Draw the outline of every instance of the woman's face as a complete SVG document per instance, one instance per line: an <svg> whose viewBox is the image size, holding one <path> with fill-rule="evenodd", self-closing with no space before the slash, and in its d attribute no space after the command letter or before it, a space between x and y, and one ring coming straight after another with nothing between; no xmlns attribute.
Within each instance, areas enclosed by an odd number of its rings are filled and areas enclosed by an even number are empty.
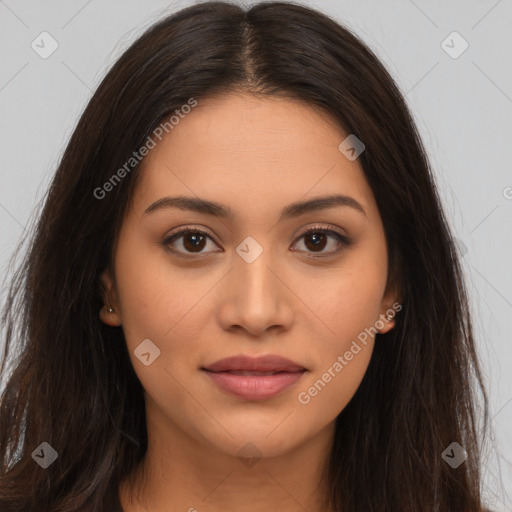
<svg viewBox="0 0 512 512"><path fill-rule="evenodd" d="M147 421L163 436L173 436L226 454L237 455L249 449L270 457L282 454L324 433L332 433L333 421L354 395L368 366L373 348L375 329L385 333L394 323L383 318L397 297L385 289L388 263L385 236L377 206L357 159L349 160L338 147L347 136L330 118L305 104L282 98L257 99L248 95L228 95L199 102L149 153L128 212L121 229L115 254L115 282L106 270L102 276L115 312L100 316L109 325L122 325L133 367L146 392ZM327 207L313 209L315 198L346 196ZM192 231L181 235L175 231L186 226ZM177 203L170 199L179 196L190 199Z"/></svg>

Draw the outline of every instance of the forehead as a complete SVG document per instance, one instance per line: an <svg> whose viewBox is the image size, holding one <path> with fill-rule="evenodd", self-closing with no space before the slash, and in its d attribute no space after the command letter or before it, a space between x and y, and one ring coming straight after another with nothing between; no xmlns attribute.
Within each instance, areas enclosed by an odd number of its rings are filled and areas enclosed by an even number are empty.
<svg viewBox="0 0 512 512"><path fill-rule="evenodd" d="M247 94L232 94L224 96L204 99L188 114L183 116L165 139L164 144L159 144L149 157L150 161L160 157L165 158L182 146L183 150L193 148L197 151L192 155L187 155L187 160L209 158L213 164L226 164L233 158L246 161L246 166L257 165L255 160L262 159L268 163L293 159L297 152L302 156L308 155L311 159L316 158L325 146L338 146L344 135L341 129L332 118L317 109L296 100L279 97L257 97ZM174 157L184 157L184 151Z"/></svg>
<svg viewBox="0 0 512 512"><path fill-rule="evenodd" d="M182 194L215 200L230 205L243 221L244 215L281 208L285 204L312 196L338 193L353 196L371 213L375 206L371 190L357 161L350 161L339 151L339 145L348 135L328 114L302 102L280 97L257 97L247 94L232 94L203 100L187 114L182 114L179 121L146 157L134 199L136 210L143 211L151 203L164 196Z"/></svg>

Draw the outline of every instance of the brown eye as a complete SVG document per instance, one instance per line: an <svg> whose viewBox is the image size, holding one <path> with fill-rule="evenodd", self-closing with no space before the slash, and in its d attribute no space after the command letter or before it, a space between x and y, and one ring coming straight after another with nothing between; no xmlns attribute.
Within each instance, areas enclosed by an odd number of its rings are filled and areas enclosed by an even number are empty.
<svg viewBox="0 0 512 512"><path fill-rule="evenodd" d="M200 252L204 248L206 244L206 240L205 236L197 233L190 233L192 234L183 235L183 245L187 251L194 252Z"/></svg>
<svg viewBox="0 0 512 512"><path fill-rule="evenodd" d="M204 252L211 252L202 250L207 246L207 241L213 239L205 232L197 229L183 228L165 239L163 243L166 246L171 246L172 251L183 254L200 254ZM181 239L182 239L181 243L176 243Z"/></svg>
<svg viewBox="0 0 512 512"><path fill-rule="evenodd" d="M323 257L332 255L338 252L343 248L350 244L349 240L344 236L334 230L323 228L313 228L303 233L299 238L299 240L304 239L304 246L306 247L305 252L318 253L318 256L313 253L313 257ZM325 251L324 250L329 244L329 239L333 239L335 240L333 249Z"/></svg>
<svg viewBox="0 0 512 512"><path fill-rule="evenodd" d="M322 251L327 244L328 238L326 234L321 232L311 232L304 236L306 241L305 244L307 248L313 251Z"/></svg>

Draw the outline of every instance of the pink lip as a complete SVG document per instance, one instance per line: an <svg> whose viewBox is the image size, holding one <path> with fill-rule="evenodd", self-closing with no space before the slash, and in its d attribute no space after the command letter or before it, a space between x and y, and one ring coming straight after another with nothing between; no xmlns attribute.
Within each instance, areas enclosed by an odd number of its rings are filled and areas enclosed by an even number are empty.
<svg viewBox="0 0 512 512"><path fill-rule="evenodd" d="M264 400L277 395L288 389L298 381L307 370L302 366L290 360L274 355L263 356L255 358L241 355L220 360L201 369L221 388L233 396L247 400Z"/></svg>

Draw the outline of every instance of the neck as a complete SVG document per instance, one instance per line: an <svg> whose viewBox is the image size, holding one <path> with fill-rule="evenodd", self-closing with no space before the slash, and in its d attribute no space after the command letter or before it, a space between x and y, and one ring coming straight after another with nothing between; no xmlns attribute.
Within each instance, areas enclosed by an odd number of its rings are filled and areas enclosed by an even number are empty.
<svg viewBox="0 0 512 512"><path fill-rule="evenodd" d="M177 425L155 415L148 415L148 448L142 465L130 478L122 483L119 490L119 496L124 512L166 512L183 511L194 512L236 510L251 512L266 510L285 510L289 512L330 512L327 502L326 470L334 435L334 422L299 446L293 447L281 454L268 457L251 443L241 444L243 448L234 454L230 454L204 440L199 439L180 429Z"/></svg>

